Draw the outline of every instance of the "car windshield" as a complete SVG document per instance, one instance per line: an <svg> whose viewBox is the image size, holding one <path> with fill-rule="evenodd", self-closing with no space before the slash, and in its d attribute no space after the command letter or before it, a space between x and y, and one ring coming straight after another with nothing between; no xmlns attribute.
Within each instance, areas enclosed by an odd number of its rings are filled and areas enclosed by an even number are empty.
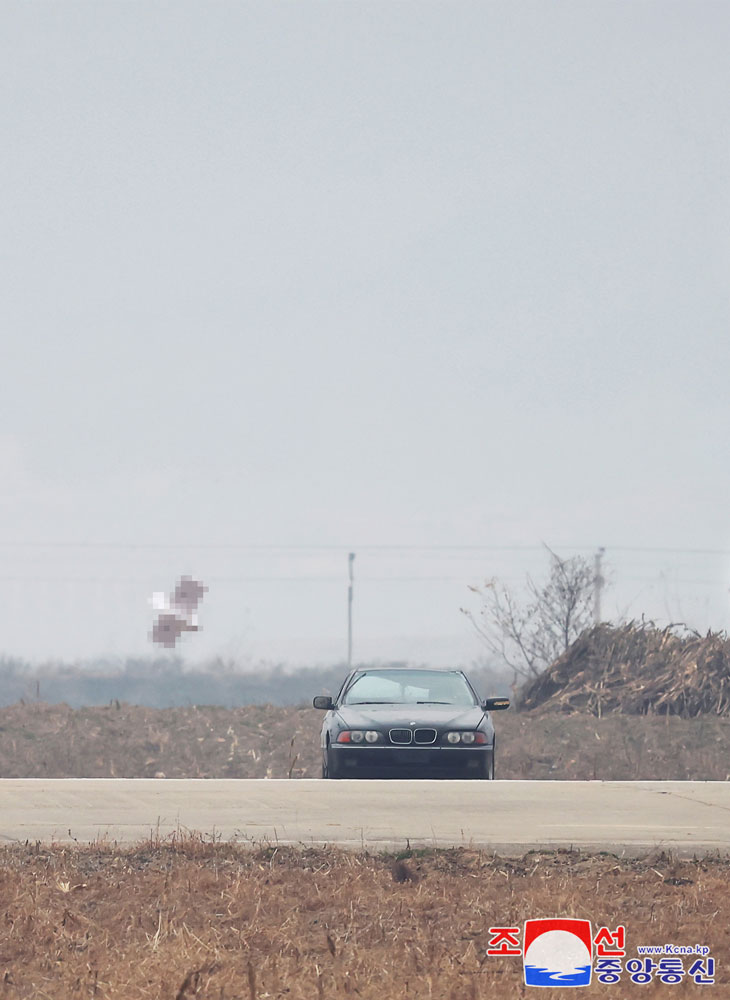
<svg viewBox="0 0 730 1000"><path fill-rule="evenodd" d="M373 670L364 672L356 677L350 685L341 704L351 705L364 704L446 704L466 707L478 704L463 675L457 672L446 672L407 670Z"/></svg>

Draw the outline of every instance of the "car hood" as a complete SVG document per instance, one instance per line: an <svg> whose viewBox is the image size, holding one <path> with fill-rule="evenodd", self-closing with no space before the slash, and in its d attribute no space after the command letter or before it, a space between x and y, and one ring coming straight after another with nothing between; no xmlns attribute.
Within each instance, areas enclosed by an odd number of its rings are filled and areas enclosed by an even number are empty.
<svg viewBox="0 0 730 1000"><path fill-rule="evenodd" d="M412 705L393 704L385 705L342 706L337 709L337 716L345 728L362 729L379 729L395 727L408 728L412 725L433 727L441 729L475 729L484 718L484 710L479 706L465 707L461 706L428 704Z"/></svg>

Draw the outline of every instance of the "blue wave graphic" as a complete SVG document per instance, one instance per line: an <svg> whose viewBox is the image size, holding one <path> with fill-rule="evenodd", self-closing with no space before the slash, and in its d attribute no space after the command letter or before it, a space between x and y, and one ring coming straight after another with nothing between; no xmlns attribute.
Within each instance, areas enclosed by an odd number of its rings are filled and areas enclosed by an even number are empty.
<svg viewBox="0 0 730 1000"><path fill-rule="evenodd" d="M591 980L591 964L579 967L573 973L565 973L547 968L526 964L524 968L526 986L562 986L571 987L589 985Z"/></svg>

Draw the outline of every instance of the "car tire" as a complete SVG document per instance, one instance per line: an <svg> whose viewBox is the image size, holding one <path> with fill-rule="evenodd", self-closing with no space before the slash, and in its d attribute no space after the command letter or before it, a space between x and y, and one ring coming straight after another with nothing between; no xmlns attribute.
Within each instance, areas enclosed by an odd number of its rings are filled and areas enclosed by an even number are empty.
<svg viewBox="0 0 730 1000"><path fill-rule="evenodd" d="M495 750L493 749L486 757L484 761L481 765L478 777L483 780L495 780Z"/></svg>
<svg viewBox="0 0 730 1000"><path fill-rule="evenodd" d="M330 757L329 744L326 749L323 750L322 767L322 778L326 780L328 779L332 780L337 779L341 776L333 766Z"/></svg>

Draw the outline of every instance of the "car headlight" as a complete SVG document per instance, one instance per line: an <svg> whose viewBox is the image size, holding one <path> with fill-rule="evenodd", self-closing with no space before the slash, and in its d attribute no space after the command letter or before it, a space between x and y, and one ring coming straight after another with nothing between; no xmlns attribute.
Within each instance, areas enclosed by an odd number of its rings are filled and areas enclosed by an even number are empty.
<svg viewBox="0 0 730 1000"><path fill-rule="evenodd" d="M372 744L377 742L381 739L381 735L378 731L344 730L337 735L337 743L345 743L360 744L364 742Z"/></svg>
<svg viewBox="0 0 730 1000"><path fill-rule="evenodd" d="M446 734L447 741L451 744L455 744L462 743L468 745L478 744L482 745L487 743L487 738L485 734L480 731L469 731L455 732L453 731Z"/></svg>

